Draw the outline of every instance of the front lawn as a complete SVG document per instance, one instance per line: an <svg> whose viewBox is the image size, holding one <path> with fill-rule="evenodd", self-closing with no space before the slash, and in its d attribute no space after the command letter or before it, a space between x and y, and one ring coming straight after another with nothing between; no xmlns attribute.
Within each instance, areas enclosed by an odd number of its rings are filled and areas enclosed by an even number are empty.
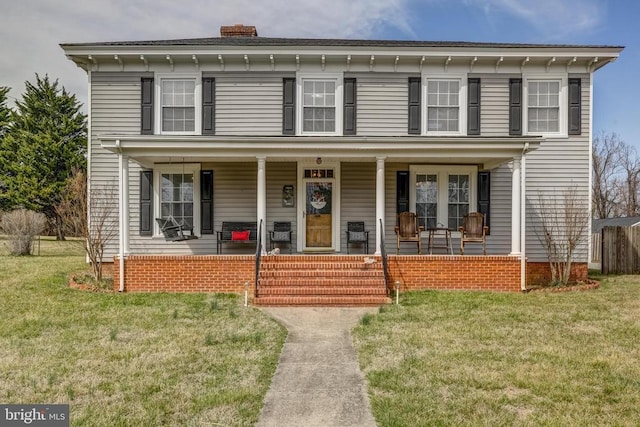
<svg viewBox="0 0 640 427"><path fill-rule="evenodd" d="M9 257L2 239L0 242L0 403L69 403L72 426L165 425L253 425L257 420L286 335L285 329L254 308L244 308L239 297L211 294L133 294L99 293L69 289L67 285L69 273L87 269L82 250L71 242L56 242L49 239L42 241L41 256Z"/></svg>
<svg viewBox="0 0 640 427"><path fill-rule="evenodd" d="M600 289L583 292L511 294L474 292L418 292L403 294L400 305L383 307L377 315L365 317L354 331L354 339L362 369L367 379L374 414L379 426L479 425L485 426L516 425L601 425L640 426L640 276L621 276L604 280Z"/></svg>

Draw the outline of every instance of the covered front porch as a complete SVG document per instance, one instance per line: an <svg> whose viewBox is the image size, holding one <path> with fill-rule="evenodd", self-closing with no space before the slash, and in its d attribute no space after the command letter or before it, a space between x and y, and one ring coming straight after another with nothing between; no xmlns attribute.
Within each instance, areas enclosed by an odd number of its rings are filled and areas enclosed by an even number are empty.
<svg viewBox="0 0 640 427"><path fill-rule="evenodd" d="M119 212L130 212L120 216L116 282L119 290L136 291L148 290L242 292L247 281L255 289L255 246L226 244L222 255L215 255L219 237L216 233L225 221L254 221L259 227L260 253L265 259L274 222L289 222L292 230L292 244L281 248L280 262L286 262L289 249L296 257L333 256L347 257L346 225L352 221L363 221L369 234L369 254L362 253L364 245L349 248L358 254L353 262L360 262L368 255L380 260L383 251L388 254L389 282L404 289L465 289L522 290L526 283L524 245L526 152L538 147L541 138L335 138L199 138L184 140L162 136L103 137L102 146L119 157ZM139 169L153 171L155 184L164 172L173 173L213 171L211 230L204 231L205 214L193 215L193 223L198 239L181 242L166 242L153 220L150 235L138 235L137 228L143 221L143 208L138 209L136 174ZM477 250L459 256L458 241L446 204L447 182L439 191L444 201L429 215L414 191L421 179L442 179L451 173L469 178L464 184L468 190L466 211L475 211L478 203L476 174L480 171L491 171L498 192L492 213L491 235L487 240L487 257ZM452 252L427 254L426 234L421 255L410 245L403 245L396 255L396 214L402 210L418 211L423 224L446 222L453 231ZM158 216L163 215L160 185L152 188L151 202ZM406 194L401 195L400 180L406 180ZM318 224L311 221L322 216L326 224ZM203 201L195 195L193 204L197 206ZM202 185L194 178L193 189Z"/></svg>

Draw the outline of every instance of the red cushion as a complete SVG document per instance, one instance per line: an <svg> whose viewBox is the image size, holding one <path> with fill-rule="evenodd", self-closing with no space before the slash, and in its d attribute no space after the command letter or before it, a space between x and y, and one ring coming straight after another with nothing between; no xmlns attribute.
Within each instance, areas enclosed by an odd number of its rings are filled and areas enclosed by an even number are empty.
<svg viewBox="0 0 640 427"><path fill-rule="evenodd" d="M232 231L232 240L243 241L249 240L250 234L250 230L245 230L247 231Z"/></svg>

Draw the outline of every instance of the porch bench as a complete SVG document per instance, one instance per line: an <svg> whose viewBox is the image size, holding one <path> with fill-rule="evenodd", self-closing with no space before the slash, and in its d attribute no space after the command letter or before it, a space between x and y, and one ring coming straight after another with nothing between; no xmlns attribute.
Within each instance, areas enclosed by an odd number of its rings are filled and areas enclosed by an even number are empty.
<svg viewBox="0 0 640 427"><path fill-rule="evenodd" d="M229 244L252 244L255 246L257 243L257 222L248 222L222 221L221 231L216 231L217 235L217 254L222 254L222 245L226 243ZM249 234L247 239L238 239L238 234L249 230Z"/></svg>

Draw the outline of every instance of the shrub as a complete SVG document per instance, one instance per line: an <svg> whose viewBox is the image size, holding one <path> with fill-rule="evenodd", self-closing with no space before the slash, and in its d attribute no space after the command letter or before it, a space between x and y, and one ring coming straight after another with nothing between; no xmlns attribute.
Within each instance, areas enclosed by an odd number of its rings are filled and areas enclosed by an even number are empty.
<svg viewBox="0 0 640 427"><path fill-rule="evenodd" d="M10 212L3 214L0 220L0 229L8 236L10 253L14 255L30 255L34 238L42 233L46 224L46 215L25 209L17 209Z"/></svg>

